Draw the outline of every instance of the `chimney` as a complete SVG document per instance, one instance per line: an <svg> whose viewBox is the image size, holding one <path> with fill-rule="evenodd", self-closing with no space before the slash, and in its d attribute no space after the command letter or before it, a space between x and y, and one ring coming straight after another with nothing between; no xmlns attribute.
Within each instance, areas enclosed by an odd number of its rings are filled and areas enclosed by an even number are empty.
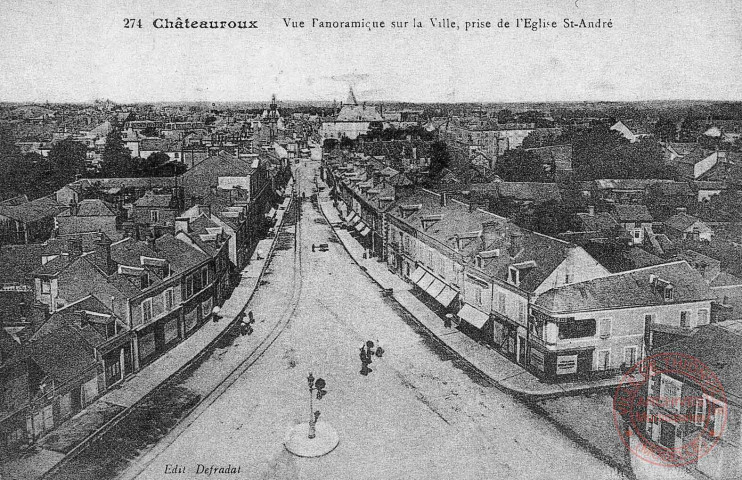
<svg viewBox="0 0 742 480"><path fill-rule="evenodd" d="M175 220L175 233L183 232L188 233L189 231L189 227L190 219L187 217L177 217Z"/></svg>
<svg viewBox="0 0 742 480"><path fill-rule="evenodd" d="M589 205L588 208L588 215L592 217L593 216L595 215L595 208L593 205Z"/></svg>
<svg viewBox="0 0 742 480"><path fill-rule="evenodd" d="M148 245L150 249L156 252L157 250L155 237L153 235L149 235L146 240Z"/></svg>
<svg viewBox="0 0 742 480"><path fill-rule="evenodd" d="M81 256L83 252L82 239L78 237L72 237L67 240L67 252L71 260Z"/></svg>
<svg viewBox="0 0 742 480"><path fill-rule="evenodd" d="M442 192L440 195L440 204L442 207L446 207L448 204L448 192Z"/></svg>
<svg viewBox="0 0 742 480"><path fill-rule="evenodd" d="M522 247L522 239L523 235L520 231L513 229L510 233L510 245L509 252L511 257L515 257L520 251Z"/></svg>
<svg viewBox="0 0 742 480"><path fill-rule="evenodd" d="M676 213L679 214L685 214L687 211L686 207L677 207L676 209Z"/></svg>
<svg viewBox="0 0 742 480"><path fill-rule="evenodd" d="M105 256L105 266L106 274L109 275L113 274L115 267L114 263L111 257L111 241L108 237L101 233L99 237L96 241L96 244L99 249L102 250Z"/></svg>
<svg viewBox="0 0 742 480"><path fill-rule="evenodd" d="M88 323L87 312L82 310L75 312L77 314L79 327L85 327Z"/></svg>

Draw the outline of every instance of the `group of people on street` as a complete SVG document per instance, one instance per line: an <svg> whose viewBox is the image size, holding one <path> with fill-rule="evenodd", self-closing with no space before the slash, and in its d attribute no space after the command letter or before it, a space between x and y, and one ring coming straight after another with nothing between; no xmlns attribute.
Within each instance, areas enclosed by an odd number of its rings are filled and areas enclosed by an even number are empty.
<svg viewBox="0 0 742 480"><path fill-rule="evenodd" d="M360 349L360 354L359 354L362 365L360 373L361 375L366 376L373 371L369 366L372 362L372 357L375 356L378 358L382 358L384 351L382 347L378 345L375 349L374 341L368 340Z"/></svg>
<svg viewBox="0 0 742 480"><path fill-rule="evenodd" d="M240 315L240 331L242 335L250 335L254 332L252 325L255 321L252 310L247 313L248 320L245 319L245 314L243 311Z"/></svg>

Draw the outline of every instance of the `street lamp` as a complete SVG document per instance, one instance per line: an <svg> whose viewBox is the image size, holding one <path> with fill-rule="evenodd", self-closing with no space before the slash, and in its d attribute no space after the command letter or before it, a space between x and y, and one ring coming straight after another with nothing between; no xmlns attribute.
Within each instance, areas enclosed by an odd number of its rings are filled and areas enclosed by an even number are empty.
<svg viewBox="0 0 742 480"><path fill-rule="evenodd" d="M308 438L311 439L315 438L316 434L316 424L320 415L320 411L314 411L313 406L314 393L316 390L316 396L319 401L327 392L325 389L326 383L324 379L320 378L315 379L310 371L307 378L308 382L309 390L310 407L309 428Z"/></svg>
<svg viewBox="0 0 742 480"><path fill-rule="evenodd" d="M317 401L321 399L327 394L325 379L315 377L310 372L307 378L310 400L310 411L309 422L302 423L292 426L287 432L284 442L284 446L289 452L302 457L316 457L324 455L332 451L339 444L339 437L337 431L327 422L317 422L321 412L314 410L313 403L316 394Z"/></svg>

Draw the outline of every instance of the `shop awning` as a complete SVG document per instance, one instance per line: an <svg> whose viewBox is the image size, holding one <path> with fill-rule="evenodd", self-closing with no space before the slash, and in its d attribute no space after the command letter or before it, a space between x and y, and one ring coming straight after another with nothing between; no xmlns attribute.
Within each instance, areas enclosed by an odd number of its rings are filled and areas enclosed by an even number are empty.
<svg viewBox="0 0 742 480"><path fill-rule="evenodd" d="M442 306L447 307L449 306L456 296L457 292L451 288L447 286L445 286L441 293L437 296L435 298Z"/></svg>
<svg viewBox="0 0 742 480"><path fill-rule="evenodd" d="M483 312L482 312L471 306L465 303L463 307L458 313L458 317L472 325L480 329L484 326L490 316Z"/></svg>
<svg viewBox="0 0 742 480"><path fill-rule="evenodd" d="M417 284L422 278L426 272L424 268L420 267L417 267L410 277L413 283Z"/></svg>
<svg viewBox="0 0 742 480"><path fill-rule="evenodd" d="M355 225L355 229L359 232L366 228L366 224L364 222L360 221Z"/></svg>
<svg viewBox="0 0 742 480"><path fill-rule="evenodd" d="M426 271L424 275L419 282L416 282L419 287L423 290L427 290L427 289L433 282L435 278L430 274Z"/></svg>
<svg viewBox="0 0 742 480"><path fill-rule="evenodd" d="M435 297L441 293L445 286L445 284L434 277L433 281L427 289L426 287L426 292L432 297L436 298Z"/></svg>
<svg viewBox="0 0 742 480"><path fill-rule="evenodd" d="M367 236L370 232L370 228L367 226L362 230L361 229L360 234L363 236Z"/></svg>
<svg viewBox="0 0 742 480"><path fill-rule="evenodd" d="M348 219L348 222L351 226L361 221L361 217L354 213L352 217Z"/></svg>

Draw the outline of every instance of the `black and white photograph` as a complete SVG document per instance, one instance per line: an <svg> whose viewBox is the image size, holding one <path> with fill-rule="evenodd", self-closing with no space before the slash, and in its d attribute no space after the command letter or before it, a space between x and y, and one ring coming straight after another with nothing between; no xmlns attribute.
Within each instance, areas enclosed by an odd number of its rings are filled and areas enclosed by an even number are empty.
<svg viewBox="0 0 742 480"><path fill-rule="evenodd" d="M75 0L3 0L0 6L0 480L729 480L742 478L742 10L737 0L376 0Z"/></svg>

